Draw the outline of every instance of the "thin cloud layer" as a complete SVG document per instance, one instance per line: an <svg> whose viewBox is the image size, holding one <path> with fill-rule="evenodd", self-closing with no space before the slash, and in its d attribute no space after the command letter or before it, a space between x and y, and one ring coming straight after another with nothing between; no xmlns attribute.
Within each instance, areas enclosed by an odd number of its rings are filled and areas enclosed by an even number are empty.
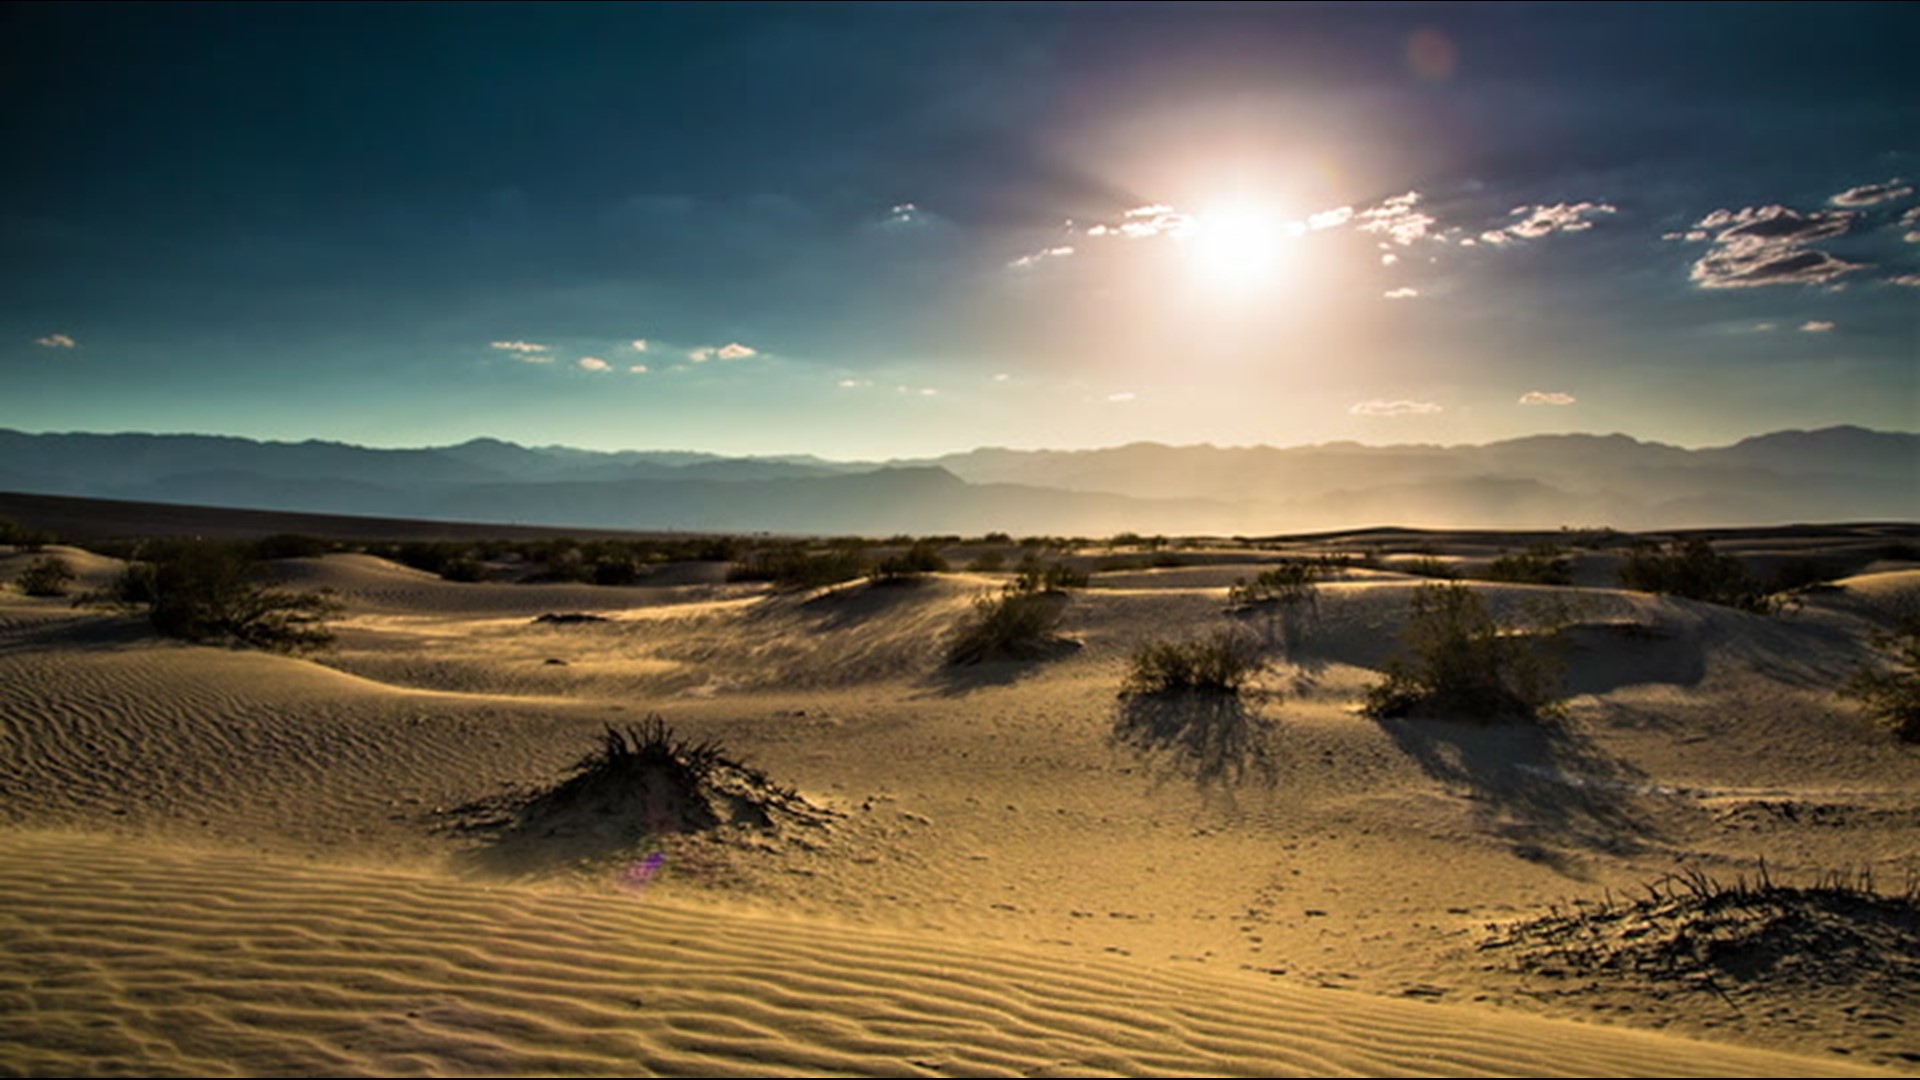
<svg viewBox="0 0 1920 1080"><path fill-rule="evenodd" d="M1552 391L1536 391L1528 391L1520 397L1518 403L1522 405L1535 405L1564 406L1574 404L1577 400L1573 395L1562 392Z"/></svg>
<svg viewBox="0 0 1920 1080"><path fill-rule="evenodd" d="M1378 416L1428 415L1442 412L1442 406L1436 403L1405 400L1390 400L1374 399L1356 403L1349 408L1348 412L1355 415Z"/></svg>
<svg viewBox="0 0 1920 1080"><path fill-rule="evenodd" d="M1015 258L1006 264L1013 269L1022 269L1034 266L1048 259L1069 257L1075 254L1075 247L1068 245L1059 245Z"/></svg>
<svg viewBox="0 0 1920 1080"><path fill-rule="evenodd" d="M1711 248L1696 261L1690 271L1691 280L1703 288L1731 288L1824 283L1865 267L1807 245L1817 241L1845 235L1850 229L1854 215L1846 210L1803 213L1778 204L1732 211L1720 208L1698 222L1692 231L1671 238L1693 241L1711 237Z"/></svg>
<svg viewBox="0 0 1920 1080"><path fill-rule="evenodd" d="M1112 224L1096 224L1085 230L1089 236L1118 236L1128 239L1148 239L1164 236L1183 236L1192 233L1193 217L1165 204L1150 204L1125 211L1120 221Z"/></svg>
<svg viewBox="0 0 1920 1080"><path fill-rule="evenodd" d="M69 349L77 347L74 339L65 333L53 333L36 339L34 343L39 346L47 348L60 348Z"/></svg>
<svg viewBox="0 0 1920 1080"><path fill-rule="evenodd" d="M1832 331L1836 325L1833 321L1813 320L1808 320L1798 328L1800 332L1821 333Z"/></svg>
<svg viewBox="0 0 1920 1080"><path fill-rule="evenodd" d="M1902 178L1894 178L1884 182L1859 185L1836 194L1829 199L1832 205L1844 207L1865 207L1906 198L1914 194L1914 188Z"/></svg>
<svg viewBox="0 0 1920 1080"><path fill-rule="evenodd" d="M611 370L611 364L605 360L598 357L589 356L580 358L577 362L577 366L584 370L596 372L606 372Z"/></svg>
<svg viewBox="0 0 1920 1080"><path fill-rule="evenodd" d="M1416 288L1403 286L1382 293L1383 298L1391 300L1417 298L1420 294Z"/></svg>
<svg viewBox="0 0 1920 1080"><path fill-rule="evenodd" d="M490 342L490 348L511 353L521 360L530 363L548 363L552 361L550 346L517 340Z"/></svg>

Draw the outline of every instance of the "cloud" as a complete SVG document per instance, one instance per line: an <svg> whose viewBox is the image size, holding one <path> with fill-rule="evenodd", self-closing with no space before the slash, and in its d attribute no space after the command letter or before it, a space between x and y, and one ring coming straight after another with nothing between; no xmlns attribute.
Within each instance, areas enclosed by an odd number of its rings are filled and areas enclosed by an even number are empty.
<svg viewBox="0 0 1920 1080"><path fill-rule="evenodd" d="M605 360L598 357L588 356L580 358L577 362L577 366L584 370L598 372L611 371L611 365Z"/></svg>
<svg viewBox="0 0 1920 1080"><path fill-rule="evenodd" d="M1903 240L1909 243L1920 243L1920 207L1915 207L1904 213L1899 220L1899 225L1910 228L1904 235Z"/></svg>
<svg viewBox="0 0 1920 1080"><path fill-rule="evenodd" d="M1113 224L1097 224L1085 230L1089 236L1118 236L1128 239L1148 239L1163 236L1184 236L1192 233L1193 217L1164 204L1150 204L1125 211L1120 221Z"/></svg>
<svg viewBox="0 0 1920 1080"><path fill-rule="evenodd" d="M1443 411L1441 406L1435 403L1404 400L1389 400L1374 399L1353 404L1348 410L1350 414L1370 416L1393 416L1434 414Z"/></svg>
<svg viewBox="0 0 1920 1080"><path fill-rule="evenodd" d="M628 371L633 374L645 374L650 371L649 366L644 364L634 364L629 367Z"/></svg>
<svg viewBox="0 0 1920 1080"><path fill-rule="evenodd" d="M1015 258L1007 263L1008 268L1023 269L1031 267L1049 258L1062 258L1071 256L1075 254L1075 248L1069 245L1060 245Z"/></svg>
<svg viewBox="0 0 1920 1080"><path fill-rule="evenodd" d="M1137 399L1137 394L1130 391L1123 391L1109 394L1105 397L1108 402L1121 403L1131 402Z"/></svg>
<svg viewBox="0 0 1920 1080"><path fill-rule="evenodd" d="M1757 323L1753 328L1756 332L1770 332L1777 329L1777 324L1770 321Z"/></svg>
<svg viewBox="0 0 1920 1080"><path fill-rule="evenodd" d="M1855 216L1847 211L1815 211L1803 213L1778 205L1731 210L1719 209L1708 215L1681 237L1689 240L1703 232L1711 236L1712 247L1693 264L1689 278L1702 288L1725 288L1824 283L1864 267L1806 245L1847 233Z"/></svg>
<svg viewBox="0 0 1920 1080"><path fill-rule="evenodd" d="M1422 201L1418 191L1410 191L1404 194L1387 199L1378 205L1361 212L1357 215L1361 222L1358 228L1364 232L1384 235L1400 246L1408 246L1428 235L1428 228L1437 222L1434 217L1413 209Z"/></svg>
<svg viewBox="0 0 1920 1080"><path fill-rule="evenodd" d="M913 395L929 397L938 395L939 391L935 388L927 387L916 388L903 384L896 386L896 393L907 395Z"/></svg>
<svg viewBox="0 0 1920 1080"><path fill-rule="evenodd" d="M841 378L836 385L841 388L846 389L865 387L873 385L872 381L867 379L851 378Z"/></svg>
<svg viewBox="0 0 1920 1080"><path fill-rule="evenodd" d="M1382 293L1383 298L1392 300L1414 298L1420 295L1416 288L1403 286Z"/></svg>
<svg viewBox="0 0 1920 1080"><path fill-rule="evenodd" d="M993 381L998 382L1005 382L1011 380L1011 375L1008 373L996 373L993 377Z"/></svg>
<svg viewBox="0 0 1920 1080"><path fill-rule="evenodd" d="M1523 216L1522 220L1506 227L1504 234L1523 239L1536 239L1557 232L1571 232L1584 231L1593 227L1595 216L1618 213L1618 208L1610 204L1583 201L1579 203L1558 203L1551 206L1543 205L1514 207L1509 216ZM1489 234L1483 234L1482 239L1497 243Z"/></svg>
<svg viewBox="0 0 1920 1080"><path fill-rule="evenodd" d="M1836 325L1833 321L1813 320L1808 320L1798 328L1800 332L1821 333L1832 331Z"/></svg>
<svg viewBox="0 0 1920 1080"><path fill-rule="evenodd" d="M74 339L65 333L53 333L36 339L34 343L39 346L49 348L62 348L69 349L77 347Z"/></svg>
<svg viewBox="0 0 1920 1080"><path fill-rule="evenodd" d="M1539 405L1562 406L1574 404L1577 399L1572 395L1563 392L1551 391L1534 391L1525 392L1517 401L1522 405Z"/></svg>
<svg viewBox="0 0 1920 1080"><path fill-rule="evenodd" d="M694 363L705 363L712 359L729 360L739 360L759 355L758 350L737 342L733 342L722 346L701 346L688 351L688 359Z"/></svg>
<svg viewBox="0 0 1920 1080"><path fill-rule="evenodd" d="M1920 288L1920 274L1909 274L1891 277L1887 279L1889 283L1909 287Z"/></svg>
<svg viewBox="0 0 1920 1080"><path fill-rule="evenodd" d="M1324 211L1310 215L1307 221L1308 228L1316 231L1340 226L1349 222L1356 215L1352 206L1343 206L1330 210Z"/></svg>
<svg viewBox="0 0 1920 1080"><path fill-rule="evenodd" d="M1834 195L1828 200L1832 205L1844 207L1864 207L1905 198L1913 194L1914 188L1901 178L1894 178L1884 182L1860 185Z"/></svg>
<svg viewBox="0 0 1920 1080"><path fill-rule="evenodd" d="M550 363L554 358L550 355L550 346L515 340L490 342L490 348L514 353L518 359L530 363Z"/></svg>
<svg viewBox="0 0 1920 1080"><path fill-rule="evenodd" d="M1381 254L1380 259L1381 265L1385 266L1389 266L1393 265L1399 261L1399 256L1390 252Z"/></svg>
<svg viewBox="0 0 1920 1080"><path fill-rule="evenodd" d="M916 205L911 202L903 202L892 206L889 211L885 223L889 225L899 226L915 224L924 220L924 216Z"/></svg>
<svg viewBox="0 0 1920 1080"><path fill-rule="evenodd" d="M629 343L629 348L633 351L639 353L644 353L649 350L650 344L647 339L635 339Z"/></svg>

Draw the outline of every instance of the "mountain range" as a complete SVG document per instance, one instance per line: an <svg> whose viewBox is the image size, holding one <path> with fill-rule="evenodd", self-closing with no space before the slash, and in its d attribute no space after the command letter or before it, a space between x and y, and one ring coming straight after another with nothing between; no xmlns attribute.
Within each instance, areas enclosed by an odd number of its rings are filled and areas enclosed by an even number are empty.
<svg viewBox="0 0 1920 1080"><path fill-rule="evenodd" d="M1688 449L1616 435L1543 435L1473 446L1324 444L1283 448L1140 443L1086 451L980 449L928 459L841 463L808 456L735 457L684 451L591 451L557 446L531 447L485 438L442 448L376 449L331 442L266 442L226 436L127 434L36 434L0 429L0 490L225 507L574 527L851 534L1011 532L1102 535L1117 532L1252 535L1386 524L1427 527L1542 528L1608 526L1629 529L1920 519L1920 434L1834 427L1760 435L1723 447Z"/></svg>

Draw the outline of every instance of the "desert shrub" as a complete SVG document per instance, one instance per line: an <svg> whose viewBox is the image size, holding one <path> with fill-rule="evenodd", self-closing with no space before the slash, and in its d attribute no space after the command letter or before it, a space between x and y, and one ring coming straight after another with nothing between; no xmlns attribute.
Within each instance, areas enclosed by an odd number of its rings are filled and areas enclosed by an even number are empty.
<svg viewBox="0 0 1920 1080"><path fill-rule="evenodd" d="M1848 574L1851 568L1836 561L1799 557L1783 561L1770 576L1767 587L1776 592L1788 592L1808 590L1831 582Z"/></svg>
<svg viewBox="0 0 1920 1080"><path fill-rule="evenodd" d="M37 552L47 544L54 543L56 539L51 533L29 528L10 518L0 518L0 544L12 545L28 552Z"/></svg>
<svg viewBox="0 0 1920 1080"><path fill-rule="evenodd" d="M646 568L632 557L606 556L597 560L592 564L590 577L594 584L604 586L632 586L646 576Z"/></svg>
<svg viewBox="0 0 1920 1080"><path fill-rule="evenodd" d="M1394 564L1392 569L1405 574L1438 579L1453 580L1459 578L1459 573L1453 564L1430 554L1424 554L1417 558Z"/></svg>
<svg viewBox="0 0 1920 1080"><path fill-rule="evenodd" d="M253 556L263 560L272 560L298 558L313 558L327 554L335 546L328 541L315 537L297 534L275 534L253 541Z"/></svg>
<svg viewBox="0 0 1920 1080"><path fill-rule="evenodd" d="M1769 588L1752 575L1738 558L1717 554L1706 539L1675 540L1664 551L1653 545L1635 545L1619 569L1619 583L1626 589L1677 596L1763 614L1772 614L1781 607Z"/></svg>
<svg viewBox="0 0 1920 1080"><path fill-rule="evenodd" d="M1909 602L1897 615L1892 629L1873 634L1869 641L1882 656L1883 662L1862 667L1843 691L1903 742L1920 742L1920 603Z"/></svg>
<svg viewBox="0 0 1920 1080"><path fill-rule="evenodd" d="M44 556L35 560L15 578L15 584L27 595L37 597L57 597L66 595L68 588L77 578L77 574L67 561L57 556Z"/></svg>
<svg viewBox="0 0 1920 1080"><path fill-rule="evenodd" d="M1402 637L1408 656L1389 661L1385 680L1368 690L1364 710L1377 718L1427 714L1492 719L1535 719L1550 712L1555 699L1547 663L1524 637L1508 632L1491 615L1482 596L1466 585L1425 585L1416 592Z"/></svg>
<svg viewBox="0 0 1920 1080"><path fill-rule="evenodd" d="M990 551L982 554L973 559L968 565L968 569L977 572L994 572L1002 570L1005 565L1005 556L999 551Z"/></svg>
<svg viewBox="0 0 1920 1080"><path fill-rule="evenodd" d="M933 541L922 540L915 542L904 551L883 558L871 569L870 576L877 582L901 582L921 577L927 574L947 572L950 568L946 559L940 555Z"/></svg>
<svg viewBox="0 0 1920 1080"><path fill-rule="evenodd" d="M1535 544L1522 552L1504 554L1493 560L1486 573L1487 580L1512 583L1544 585L1572 585L1572 562L1563 549L1551 544Z"/></svg>
<svg viewBox="0 0 1920 1080"><path fill-rule="evenodd" d="M1014 586L1018 591L1031 593L1048 592L1064 592L1072 588L1085 588L1091 580L1086 572L1061 562L1043 562L1029 552L1017 567L1017 575Z"/></svg>
<svg viewBox="0 0 1920 1080"><path fill-rule="evenodd" d="M463 555L449 559L441 564L436 572L443 580L459 583L476 583L485 581L489 578L486 564L474 557Z"/></svg>
<svg viewBox="0 0 1920 1080"><path fill-rule="evenodd" d="M1158 640L1142 645L1133 653L1122 693L1127 696L1177 693L1236 694L1261 666L1256 647L1247 638L1232 631L1223 630L1205 637L1183 641Z"/></svg>
<svg viewBox="0 0 1920 1080"><path fill-rule="evenodd" d="M1063 643L1057 632L1064 618L1064 603L1060 596L1010 587L1004 591L975 598L970 616L963 621L948 648L947 661L953 665L970 665L995 660L1029 660L1043 658L1059 650Z"/></svg>
<svg viewBox="0 0 1920 1080"><path fill-rule="evenodd" d="M853 580L867 573L869 564L864 552L855 547L843 546L817 551L795 546L753 551L731 568L728 575L729 581L764 581L785 589L814 588Z"/></svg>
<svg viewBox="0 0 1920 1080"><path fill-rule="evenodd" d="M1308 560L1290 559L1277 564L1259 573L1251 582L1241 578L1229 588L1228 599L1231 606L1244 608L1276 603L1285 606L1312 602L1316 596L1317 582L1326 572L1322 565Z"/></svg>
<svg viewBox="0 0 1920 1080"><path fill-rule="evenodd" d="M333 640L324 622L339 612L338 605L325 593L278 590L261 586L252 579L259 563L247 546L204 541L174 541L149 545L139 561L129 566L98 599L120 607L145 611L152 626L163 635L191 641L226 641L278 651L297 651L324 646Z"/></svg>

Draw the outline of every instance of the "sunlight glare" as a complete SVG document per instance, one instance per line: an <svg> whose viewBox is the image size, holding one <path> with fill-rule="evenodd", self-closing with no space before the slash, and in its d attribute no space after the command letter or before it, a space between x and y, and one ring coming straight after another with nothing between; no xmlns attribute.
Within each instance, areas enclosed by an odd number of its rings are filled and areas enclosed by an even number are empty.
<svg viewBox="0 0 1920 1080"><path fill-rule="evenodd" d="M1196 215L1185 241L1193 266L1207 287L1220 292L1241 293L1269 284L1280 268L1288 235L1283 222L1274 214L1261 207L1228 204Z"/></svg>

